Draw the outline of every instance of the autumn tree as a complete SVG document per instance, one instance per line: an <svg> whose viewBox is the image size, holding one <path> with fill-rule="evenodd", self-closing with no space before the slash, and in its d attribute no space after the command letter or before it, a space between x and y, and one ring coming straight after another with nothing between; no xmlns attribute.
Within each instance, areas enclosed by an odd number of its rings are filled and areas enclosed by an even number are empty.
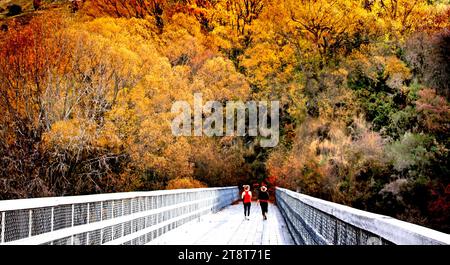
<svg viewBox="0 0 450 265"><path fill-rule="evenodd" d="M383 19L388 31L387 34L397 34L398 32L397 38L416 29L424 24L434 23L427 19L430 10L426 8L428 2L424 0L415 0L411 1L403 0L394 0L390 1L382 0L378 1L373 1L371 8L371 12L376 12L379 17Z"/></svg>
<svg viewBox="0 0 450 265"><path fill-rule="evenodd" d="M146 21L115 21L103 19L75 26L45 17L38 17L28 25L15 31L9 31L4 41L2 61L3 66L1 76L7 86L2 92L2 107L8 110L2 122L7 125L9 120L15 120L7 130L2 131L5 141L1 149L5 152L5 175L20 186L19 178L34 179L42 186L35 194L75 194L81 192L97 192L121 187L112 176L122 168L121 163L126 161L128 156L122 149L120 139L114 135L110 124L105 123L104 115L115 103L119 91L127 86L133 86L138 82L149 63L145 54L150 54L148 45L133 46L149 36L134 34L132 38L129 33L139 31ZM30 161L25 164L17 162L23 157L29 157ZM113 43L107 39L112 36L116 37ZM18 188L22 193L27 190ZM129 42L134 38L136 42Z"/></svg>
<svg viewBox="0 0 450 265"><path fill-rule="evenodd" d="M212 33L215 37L215 42L222 51L226 53L228 57L234 61L236 66L239 67L240 61L240 56L251 43L253 38L253 32L252 27L253 23L259 16L263 12L264 8L267 4L267 0L240 0L236 1L225 0L217 2L214 17L214 29Z"/></svg>
<svg viewBox="0 0 450 265"><path fill-rule="evenodd" d="M25 197L29 194L37 194L46 195L51 194L51 188L45 180L41 179L45 173L45 161L43 151L40 144L40 139L44 131L48 129L51 124L47 118L49 114L43 97L45 94L50 73L63 71L67 64L68 53L63 40L52 34L60 29L64 24L63 20L50 14L46 16L34 19L26 26L12 24L9 30L2 36L0 50L0 78L2 85L0 92L0 106L3 114L0 119L2 126L0 131L1 135L0 146L2 168L1 172L0 197L6 198L17 197Z"/></svg>
<svg viewBox="0 0 450 265"><path fill-rule="evenodd" d="M167 189L171 190L172 189L181 189L200 188L206 188L206 184L192 178L177 178L168 182L167 187Z"/></svg>
<svg viewBox="0 0 450 265"><path fill-rule="evenodd" d="M419 92L419 99L415 102L418 113L420 123L423 125L427 132L435 133L438 135L442 133L447 133L450 129L450 107L447 101L443 97L436 95L435 91L431 89L424 89Z"/></svg>
<svg viewBox="0 0 450 265"><path fill-rule="evenodd" d="M290 20L289 23L295 31L296 36L303 38L311 42L312 46L310 52L318 54L322 61L319 61L323 67L325 60L337 52L344 47L345 42L356 35L359 31L363 31L366 25L370 21L370 17L365 13L357 1L326 0L314 1L305 0L298 3L295 1L286 1L287 15Z"/></svg>
<svg viewBox="0 0 450 265"><path fill-rule="evenodd" d="M448 47L450 44L450 31L446 28L442 29L437 29L437 31L425 32L421 31L414 34L409 37L404 44L405 54L405 59L410 65L415 78L418 82L436 89L437 93L449 99L450 97L450 75L448 74L450 71L450 64L448 58Z"/></svg>
<svg viewBox="0 0 450 265"><path fill-rule="evenodd" d="M100 0L102 1L94 0L96 1L87 0L83 7L84 12L89 15L96 16L105 16L105 15L114 17L137 18L146 18L149 16L153 18L155 24L160 30L164 27L163 16L164 9L167 3L167 0L137 0L133 1L123 0Z"/></svg>

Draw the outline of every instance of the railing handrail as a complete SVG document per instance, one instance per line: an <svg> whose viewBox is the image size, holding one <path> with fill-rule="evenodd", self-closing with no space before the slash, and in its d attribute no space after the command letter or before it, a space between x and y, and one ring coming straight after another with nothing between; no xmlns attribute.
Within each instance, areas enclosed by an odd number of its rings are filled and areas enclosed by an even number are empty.
<svg viewBox="0 0 450 265"><path fill-rule="evenodd" d="M310 206L335 217L345 222L362 229L368 231L396 244L450 244L450 235L442 232L418 225L399 220L389 216L369 212L357 209L351 207L317 198L278 187L275 189L277 189L298 200Z"/></svg>
<svg viewBox="0 0 450 265"><path fill-rule="evenodd" d="M23 199L5 200L0 200L0 212L7 211L27 209L32 209L46 207L52 207L60 205L87 203L106 201L126 199L131 199L139 197L156 196L170 194L189 193L207 190L218 190L234 188L238 186L231 186L227 187L218 187L206 188L184 189L164 190L146 191L124 192L114 193L109 193L84 195L52 197L34 198Z"/></svg>

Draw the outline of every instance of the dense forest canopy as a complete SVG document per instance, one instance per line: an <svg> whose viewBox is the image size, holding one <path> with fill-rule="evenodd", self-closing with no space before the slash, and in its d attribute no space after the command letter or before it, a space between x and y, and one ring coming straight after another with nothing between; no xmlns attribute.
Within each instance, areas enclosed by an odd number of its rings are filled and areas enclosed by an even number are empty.
<svg viewBox="0 0 450 265"><path fill-rule="evenodd" d="M0 199L191 187L218 186L265 182L272 186L283 186L314 196L423 225L450 233L449 135L450 125L450 5L448 1L418 0L92 0L57 1L29 1L0 1ZM274 148L262 148L255 137L174 137L170 130L172 103L177 100L192 101L195 92L203 93L204 100L230 101L235 100L280 100L280 144Z"/></svg>

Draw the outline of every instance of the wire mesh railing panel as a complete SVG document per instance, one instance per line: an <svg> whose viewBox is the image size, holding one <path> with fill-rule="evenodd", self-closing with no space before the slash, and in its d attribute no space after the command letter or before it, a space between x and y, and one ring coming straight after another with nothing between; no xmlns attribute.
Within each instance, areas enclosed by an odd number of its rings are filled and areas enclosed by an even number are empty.
<svg viewBox="0 0 450 265"><path fill-rule="evenodd" d="M112 232L113 238L114 239L112 240L117 239L123 236L123 224L117 224L119 225L114 225L113 228Z"/></svg>
<svg viewBox="0 0 450 265"><path fill-rule="evenodd" d="M152 235L152 233L150 232L146 234L146 236L145 241L148 242L152 241L153 240Z"/></svg>
<svg viewBox="0 0 450 265"><path fill-rule="evenodd" d="M72 205L62 205L54 207L53 224L53 230L57 230L70 227L72 226Z"/></svg>
<svg viewBox="0 0 450 265"><path fill-rule="evenodd" d="M88 243L90 245L100 245L101 241L101 229L99 229L89 232L88 233L89 238Z"/></svg>
<svg viewBox="0 0 450 265"><path fill-rule="evenodd" d="M132 220L131 225L131 233L134 233L138 231L138 220Z"/></svg>
<svg viewBox="0 0 450 265"><path fill-rule="evenodd" d="M131 212L132 214L138 212L138 200L137 198L133 198L132 200L131 198Z"/></svg>
<svg viewBox="0 0 450 265"><path fill-rule="evenodd" d="M31 227L31 236L37 235L45 233L50 232L52 228L52 208L37 208L32 210Z"/></svg>
<svg viewBox="0 0 450 265"><path fill-rule="evenodd" d="M139 212L146 211L146 198L144 197L139 197L138 204L138 208L139 208L138 210Z"/></svg>
<svg viewBox="0 0 450 265"><path fill-rule="evenodd" d="M66 237L59 239L55 240L51 243L54 245L72 245L72 236L68 236L70 237Z"/></svg>
<svg viewBox="0 0 450 265"><path fill-rule="evenodd" d="M102 203L100 202L94 202L89 204L89 223L92 223L101 221L101 211Z"/></svg>
<svg viewBox="0 0 450 265"><path fill-rule="evenodd" d="M123 201L121 200L114 200L113 203L113 218L115 218L123 216L123 209L124 211L123 205Z"/></svg>
<svg viewBox="0 0 450 265"><path fill-rule="evenodd" d="M131 234L132 228L132 224L131 226L132 221L127 221L129 222L126 222L122 225L124 225L124 233L123 231L124 236L127 235Z"/></svg>
<svg viewBox="0 0 450 265"><path fill-rule="evenodd" d="M107 227L103 229L102 230L102 244L106 243L112 240L113 236L112 232L113 228L114 227L108 226L110 227Z"/></svg>
<svg viewBox="0 0 450 265"><path fill-rule="evenodd" d="M127 215L131 214L131 199L125 199L122 201L124 209L123 211L123 215Z"/></svg>
<svg viewBox="0 0 450 265"><path fill-rule="evenodd" d="M83 203L81 204L74 204L74 226L83 225L88 223L88 205L87 203Z"/></svg>
<svg viewBox="0 0 450 265"><path fill-rule="evenodd" d="M18 240L29 236L29 216L30 218L29 210L18 210L12 211L5 212L5 218L4 222L5 222L4 238L4 242L8 242Z"/></svg>
<svg viewBox="0 0 450 265"><path fill-rule="evenodd" d="M73 236L73 245L85 245L89 244L87 242L87 233L79 233L81 234L77 234Z"/></svg>
<svg viewBox="0 0 450 265"><path fill-rule="evenodd" d="M113 201L104 201L102 204L102 209L101 220L108 220L112 218L113 212Z"/></svg>

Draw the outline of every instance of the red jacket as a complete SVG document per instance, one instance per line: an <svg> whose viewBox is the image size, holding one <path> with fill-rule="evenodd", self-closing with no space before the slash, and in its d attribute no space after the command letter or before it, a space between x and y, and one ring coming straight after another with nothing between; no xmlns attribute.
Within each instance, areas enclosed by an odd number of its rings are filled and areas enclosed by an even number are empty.
<svg viewBox="0 0 450 265"><path fill-rule="evenodd" d="M252 198L251 193L250 191L244 191L243 201L244 203L248 203L251 202L251 196Z"/></svg>

